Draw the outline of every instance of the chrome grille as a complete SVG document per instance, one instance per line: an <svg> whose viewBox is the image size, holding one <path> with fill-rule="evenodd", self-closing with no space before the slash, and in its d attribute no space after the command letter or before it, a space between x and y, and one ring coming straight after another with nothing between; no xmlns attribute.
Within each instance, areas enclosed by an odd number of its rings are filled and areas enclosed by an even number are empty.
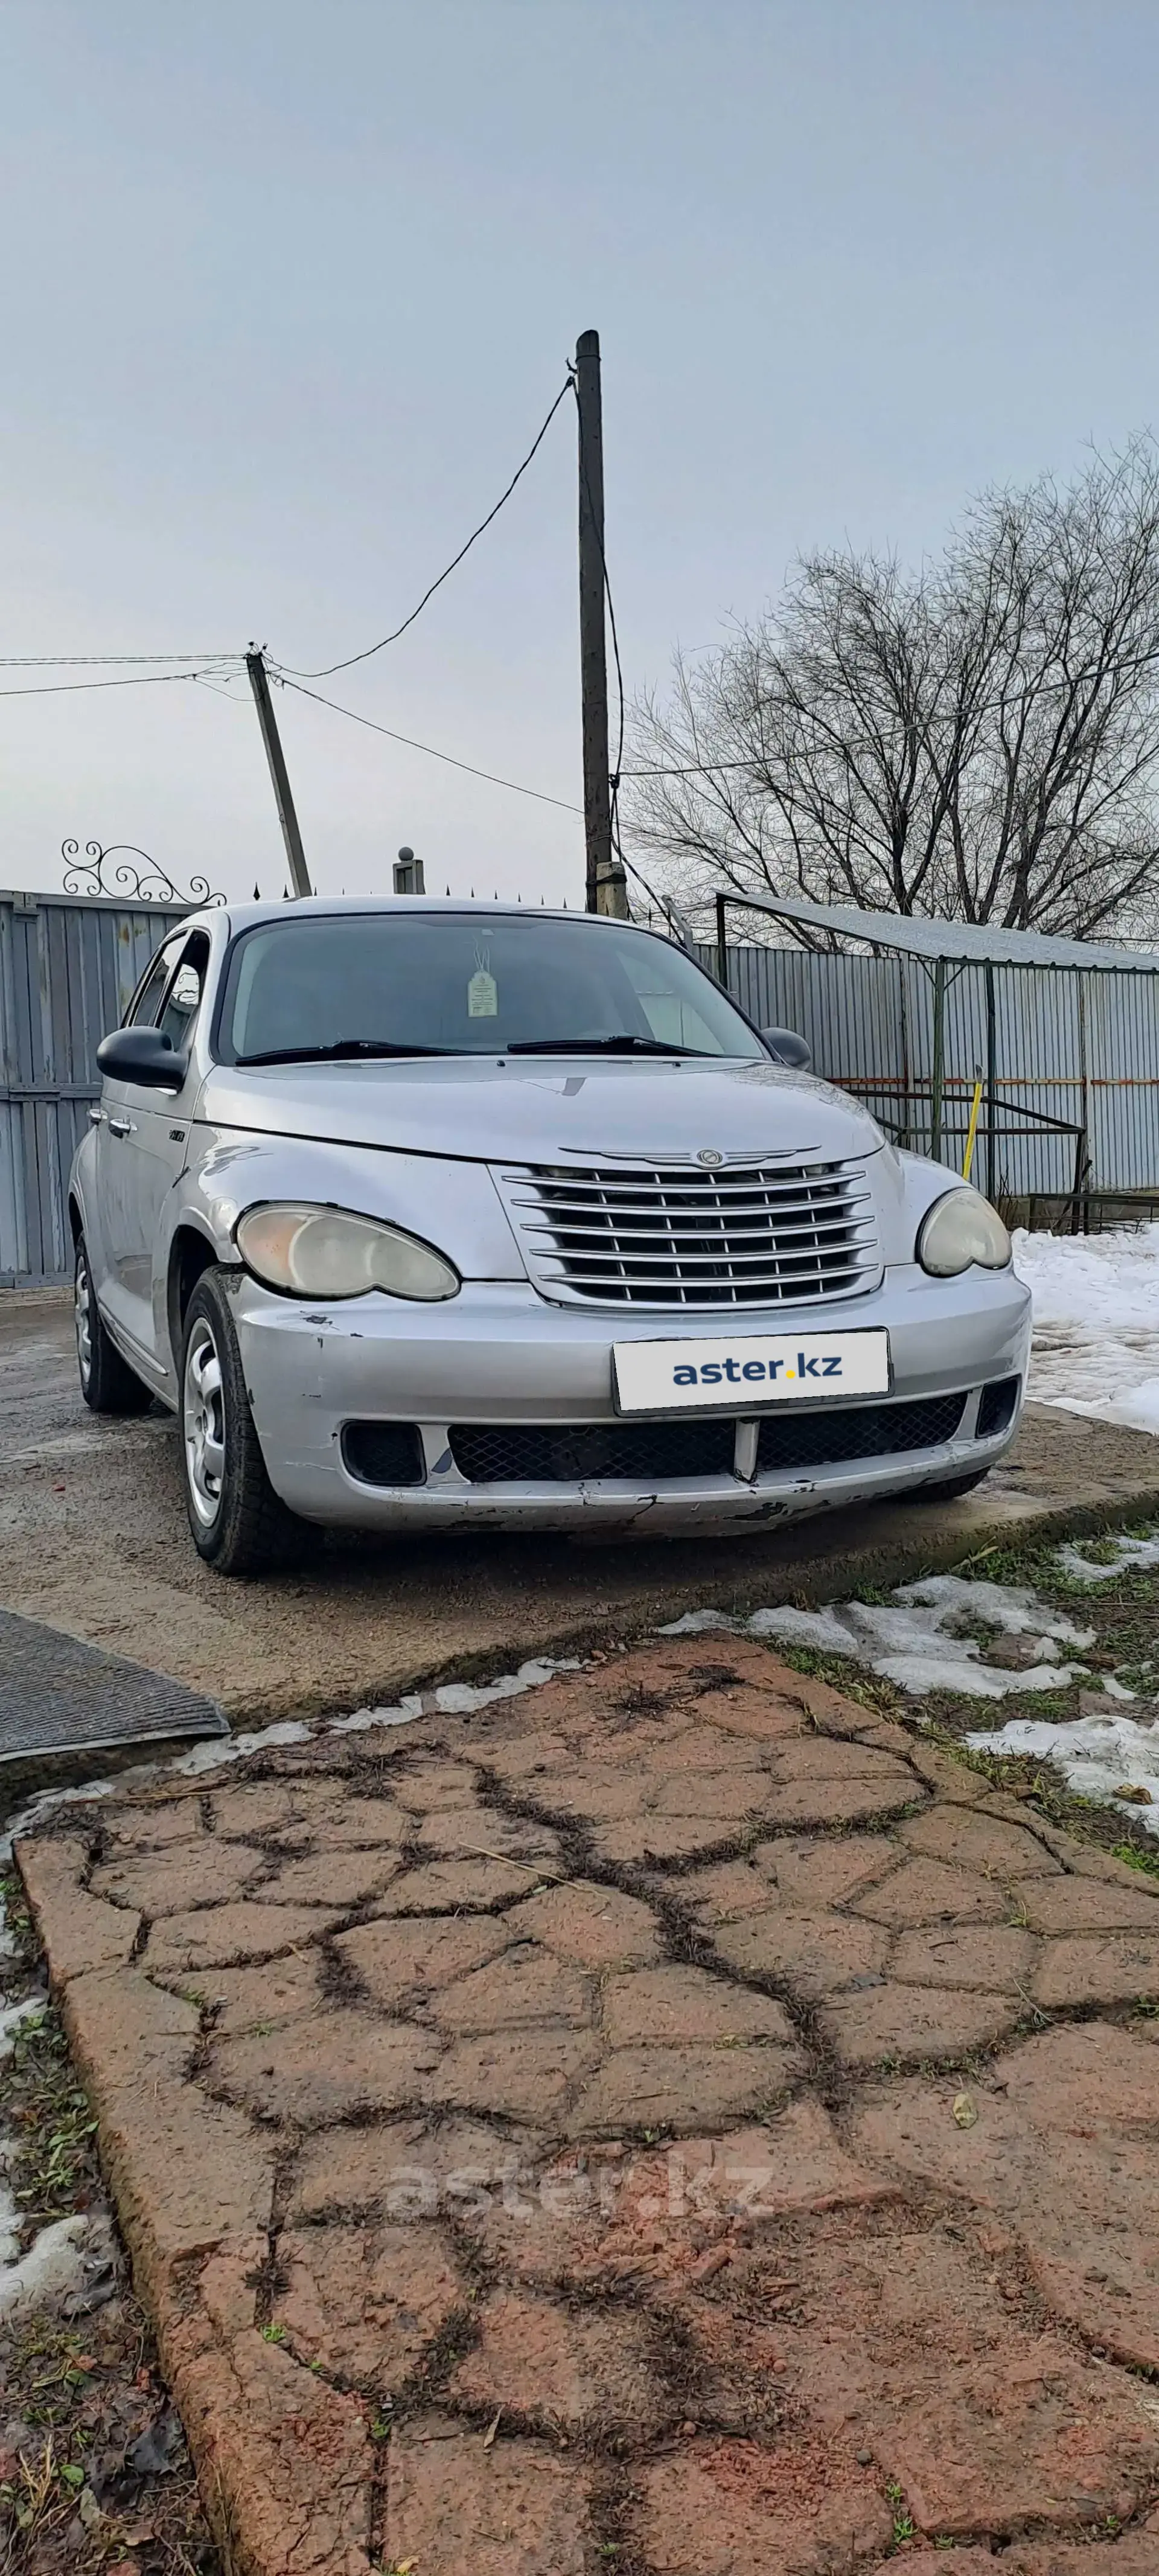
<svg viewBox="0 0 1159 2576"><path fill-rule="evenodd" d="M546 1295L634 1306L701 1308L775 1305L849 1295L870 1285L880 1266L874 1234L872 1201L863 1164L845 1162L730 1166L708 1171L692 1166L557 1167L540 1165L502 1173L502 1186L533 1279Z"/></svg>

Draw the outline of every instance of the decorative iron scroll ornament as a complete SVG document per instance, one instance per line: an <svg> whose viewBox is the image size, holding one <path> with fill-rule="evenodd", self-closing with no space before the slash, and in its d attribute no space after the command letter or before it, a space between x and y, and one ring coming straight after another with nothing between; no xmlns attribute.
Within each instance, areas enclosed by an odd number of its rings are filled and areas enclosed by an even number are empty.
<svg viewBox="0 0 1159 2576"><path fill-rule="evenodd" d="M79 841L71 836L61 844L61 856L65 863L64 891L69 895L121 897L140 902L185 905L191 908L223 906L225 894L211 891L206 877L192 877L188 894L179 890L161 867L148 854L133 845L104 846L94 839L85 844L85 856L81 858Z"/></svg>

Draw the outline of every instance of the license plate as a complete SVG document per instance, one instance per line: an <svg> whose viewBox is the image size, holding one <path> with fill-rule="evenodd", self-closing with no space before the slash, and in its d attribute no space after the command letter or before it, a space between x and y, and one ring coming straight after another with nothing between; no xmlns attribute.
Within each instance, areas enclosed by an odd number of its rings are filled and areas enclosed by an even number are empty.
<svg viewBox="0 0 1159 2576"><path fill-rule="evenodd" d="M614 1397L619 1414L670 1412L680 1409L726 1409L748 1412L775 1404L887 1393L890 1384L888 1331L879 1328L837 1333L632 1342L613 1346Z"/></svg>

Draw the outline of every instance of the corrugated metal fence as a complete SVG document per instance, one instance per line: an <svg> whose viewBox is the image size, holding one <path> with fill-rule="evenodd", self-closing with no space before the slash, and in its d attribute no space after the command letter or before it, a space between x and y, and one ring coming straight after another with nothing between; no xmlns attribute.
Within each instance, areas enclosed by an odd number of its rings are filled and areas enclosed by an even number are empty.
<svg viewBox="0 0 1159 2576"><path fill-rule="evenodd" d="M795 948L739 947L728 949L728 986L758 1025L792 1026L807 1039L817 1072L860 1096L899 1141L929 1152L935 1115L935 1075L939 1075L941 1156L960 1169L974 1084L993 1076L994 1116L984 1113L973 1178L1004 1201L1070 1196L1080 1167L1088 1194L1159 1192L1159 974L951 963L945 971L943 1062L934 1066L934 974L917 958L815 953ZM697 954L715 972L716 949L703 946Z"/></svg>
<svg viewBox="0 0 1159 2576"><path fill-rule="evenodd" d="M808 1039L817 1071L862 1097L899 1140L928 1151L936 1124L942 1157L960 1167L974 1082L993 1069L994 1116L984 1118L974 1178L1004 1201L1065 1200L1075 1189L1078 1141L1089 1193L1159 1193L1159 975L958 964L946 970L943 1063L934 1065L933 978L917 958L815 953L796 948L738 947L728 951L729 986L758 1025L791 1025ZM185 907L65 896L0 893L0 1286L67 1278L72 1262L64 1194L69 1165L90 1102L99 1094L94 1055L101 1036L119 1023L143 966ZM1027 1117L1059 1122L1021 1133ZM698 951L713 972L716 950Z"/></svg>
<svg viewBox="0 0 1159 2576"><path fill-rule="evenodd" d="M71 1273L72 1255L65 1200L68 1170L91 1101L100 1094L94 1054L102 1036L118 1025L143 967L170 927L183 918L187 907L0 892L0 1285L26 1285L63 1279Z"/></svg>

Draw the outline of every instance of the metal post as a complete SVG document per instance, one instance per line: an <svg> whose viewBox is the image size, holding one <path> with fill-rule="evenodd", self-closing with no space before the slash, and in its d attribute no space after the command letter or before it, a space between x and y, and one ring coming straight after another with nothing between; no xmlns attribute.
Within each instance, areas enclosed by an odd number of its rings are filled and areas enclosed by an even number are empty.
<svg viewBox="0 0 1159 2576"><path fill-rule="evenodd" d="M295 897L309 897L312 892L302 841L270 693L263 654L255 650L246 654L246 663L271 776Z"/></svg>
<svg viewBox="0 0 1159 2576"><path fill-rule="evenodd" d="M601 380L599 335L595 330L582 333L576 343L575 378L578 410L579 528L579 583L583 772L586 855L586 910L629 917L623 863L613 854L609 762L605 603L604 496Z"/></svg>
<svg viewBox="0 0 1159 2576"><path fill-rule="evenodd" d="M987 1111L986 1145L987 1197L993 1203L997 1192L996 1081L996 1021L994 975L992 963L985 964L986 1052L986 1077Z"/></svg>
<svg viewBox="0 0 1159 2576"><path fill-rule="evenodd" d="M715 897L716 925L716 946L717 950L716 971L718 980L724 990L728 991L728 976L726 922L726 910L727 896L718 890Z"/></svg>
<svg viewBox="0 0 1159 2576"><path fill-rule="evenodd" d="M1088 978L1084 971L1078 973L1078 1024L1081 1094L1081 1132L1076 1160L1075 1202L1071 1232L1089 1233L1089 1147L1090 1115L1087 1008L1088 1002Z"/></svg>
<svg viewBox="0 0 1159 2576"><path fill-rule="evenodd" d="M931 1159L940 1159L944 1076L944 1031L946 972L946 959L938 958L935 962L931 1097L930 1148Z"/></svg>

